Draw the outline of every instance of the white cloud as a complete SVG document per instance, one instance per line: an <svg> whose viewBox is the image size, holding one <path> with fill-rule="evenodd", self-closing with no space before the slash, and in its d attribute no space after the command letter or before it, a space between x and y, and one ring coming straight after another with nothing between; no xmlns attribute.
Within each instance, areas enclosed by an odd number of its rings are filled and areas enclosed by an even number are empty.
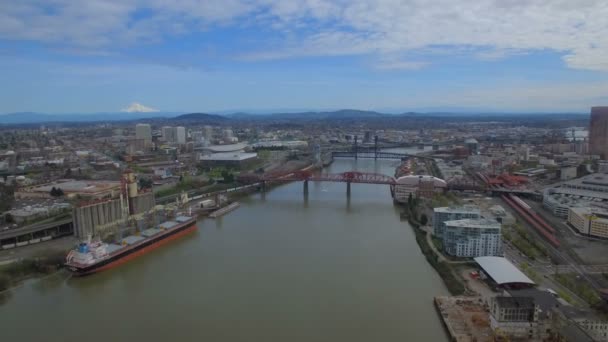
<svg viewBox="0 0 608 342"><path fill-rule="evenodd" d="M274 0L95 0L81 1L63 0L28 0L0 2L0 39L31 40L54 45L93 49L119 47L145 42L159 42L171 36L206 30L216 25L241 25L252 20L258 28L273 29L284 35L284 40L262 51L241 51L244 59L266 59L311 56L354 55L374 55L381 59L385 54L403 53L436 47L469 47L483 51L472 55L484 59L502 58L513 53L547 50L563 53L565 63L572 68L608 71L608 0L525 0L481 0L477 1L453 0L428 1L424 0L310 0L296 1Z"/></svg>
<svg viewBox="0 0 608 342"><path fill-rule="evenodd" d="M558 111L576 111L587 110L591 105L608 101L608 82L604 81L596 82L574 82L553 84L547 83L531 84L527 82L480 88L472 88L462 91L455 91L444 94L440 99L445 104L474 107L480 106L481 103L488 108L497 108L519 110Z"/></svg>
<svg viewBox="0 0 608 342"><path fill-rule="evenodd" d="M376 69L381 70L416 70L424 68L430 65L430 63L425 61L415 61L404 58L401 58L397 56L386 56L379 59L373 65Z"/></svg>

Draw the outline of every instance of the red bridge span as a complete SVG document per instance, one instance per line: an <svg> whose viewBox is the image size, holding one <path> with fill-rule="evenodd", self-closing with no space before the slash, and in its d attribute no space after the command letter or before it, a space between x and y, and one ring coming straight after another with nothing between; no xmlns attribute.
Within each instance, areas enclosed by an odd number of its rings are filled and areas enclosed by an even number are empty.
<svg viewBox="0 0 608 342"><path fill-rule="evenodd" d="M243 175L239 176L239 181L250 184L260 184L263 188L267 182L277 182L300 181L304 182L304 191L307 191L308 181L333 182L338 182L347 183L347 190L350 194L350 183L396 185L397 181L394 177L383 174L363 172L351 171L340 173L320 173L306 170L304 171L301 170L288 173L268 173L259 175L251 174ZM448 190L471 190L482 191L485 190L477 185L454 183L448 182Z"/></svg>
<svg viewBox="0 0 608 342"><path fill-rule="evenodd" d="M375 184L396 185L395 178L387 175L375 173L369 173L352 171L340 173L317 173L310 171L296 171L289 173L272 173L261 175L244 175L239 177L239 181L251 183L260 183L263 188L267 182L275 182L302 181L304 186L304 192L308 191L308 181L333 182L341 182L347 184L347 194L350 194L350 183L369 184Z"/></svg>
<svg viewBox="0 0 608 342"><path fill-rule="evenodd" d="M381 184L392 185L396 184L395 178L387 175L375 173L368 173L352 171L333 174L314 173L310 171L298 171L284 175L271 175L262 177L262 180L267 181L315 181L336 182L351 183L374 184Z"/></svg>

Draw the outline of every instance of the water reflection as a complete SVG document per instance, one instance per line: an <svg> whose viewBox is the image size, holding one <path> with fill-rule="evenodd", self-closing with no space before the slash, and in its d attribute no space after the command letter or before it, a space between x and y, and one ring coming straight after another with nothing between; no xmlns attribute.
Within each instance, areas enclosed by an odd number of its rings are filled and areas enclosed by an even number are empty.
<svg viewBox="0 0 608 342"><path fill-rule="evenodd" d="M54 291L59 288L71 277L70 273L66 270L61 270L59 271L47 276L40 279L34 280L31 287L39 293L43 294Z"/></svg>
<svg viewBox="0 0 608 342"><path fill-rule="evenodd" d="M39 341L80 341L84 335L91 342L125 339L145 340L151 342L173 340L205 340L217 342L248 341L341 341L358 342L404 340L415 341L446 341L431 298L447 293L440 279L421 255L411 229L406 222L400 222L398 208L394 208L387 185L352 184L352 197L347 197L345 183L311 183L307 197L302 196L302 183L296 182L272 188L267 194L255 194L239 200L242 204L238 209L216 220L205 219L198 222L199 231L107 272L80 279L52 280L36 289L30 283L11 292L9 300L0 308L2 340ZM342 160L330 166L329 173L357 170L371 172L378 169L373 160ZM378 160L380 173L391 174L396 162Z"/></svg>

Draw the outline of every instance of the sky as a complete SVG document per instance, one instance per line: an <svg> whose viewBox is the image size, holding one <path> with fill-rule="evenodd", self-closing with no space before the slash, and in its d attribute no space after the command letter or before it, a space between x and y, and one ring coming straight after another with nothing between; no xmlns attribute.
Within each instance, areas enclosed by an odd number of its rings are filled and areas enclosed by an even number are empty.
<svg viewBox="0 0 608 342"><path fill-rule="evenodd" d="M162 111L198 111L202 112L357 109L392 112L411 111L588 112L592 105L608 105L608 0L434 0L93 0L0 0L0 113L31 111L50 113L116 112L135 102Z"/></svg>

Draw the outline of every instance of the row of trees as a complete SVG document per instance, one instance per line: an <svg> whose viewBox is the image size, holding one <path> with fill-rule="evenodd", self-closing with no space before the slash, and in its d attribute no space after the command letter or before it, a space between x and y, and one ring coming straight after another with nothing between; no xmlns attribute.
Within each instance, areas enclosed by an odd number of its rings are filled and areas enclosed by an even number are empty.
<svg viewBox="0 0 608 342"><path fill-rule="evenodd" d="M50 195L54 197L59 197L64 196L64 193L62 189L61 188L57 188L53 187L50 191Z"/></svg>
<svg viewBox="0 0 608 342"><path fill-rule="evenodd" d="M0 184L0 213L7 211L11 209L14 202L14 187L10 185L2 184Z"/></svg>
<svg viewBox="0 0 608 342"><path fill-rule="evenodd" d="M412 193L410 193L408 197L408 200L406 209L408 213L408 217L409 215L413 220L417 221L421 224L420 225L424 226L428 223L428 219L427 215L423 212L419 217L418 215L418 211L419 199L413 197Z"/></svg>

